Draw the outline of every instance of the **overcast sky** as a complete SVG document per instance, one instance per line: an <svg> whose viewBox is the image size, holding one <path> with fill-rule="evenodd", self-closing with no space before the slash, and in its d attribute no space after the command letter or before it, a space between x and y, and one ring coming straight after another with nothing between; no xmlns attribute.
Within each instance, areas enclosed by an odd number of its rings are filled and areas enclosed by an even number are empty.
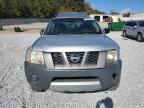
<svg viewBox="0 0 144 108"><path fill-rule="evenodd" d="M91 3L91 4L94 9L98 9L108 13L111 11L116 11L122 13L124 13L129 11L133 11L135 13L144 12L144 0L84 0L87 2Z"/></svg>

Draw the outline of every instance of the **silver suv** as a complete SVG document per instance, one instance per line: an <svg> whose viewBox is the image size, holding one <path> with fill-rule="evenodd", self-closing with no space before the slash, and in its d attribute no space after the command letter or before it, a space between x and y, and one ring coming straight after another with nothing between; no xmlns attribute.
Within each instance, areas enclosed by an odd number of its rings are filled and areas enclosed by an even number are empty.
<svg viewBox="0 0 144 108"><path fill-rule="evenodd" d="M109 29L104 29L103 33L101 29L98 24L95 20L90 19L86 13L76 13L60 13L57 17L50 20L46 29L41 31L41 37L34 42L32 46L28 48L26 55L25 66L25 71L26 77L33 91L41 92L49 89L54 91L63 92L95 92L109 90L115 90L119 85L121 73L121 65L122 63L120 57L120 49L118 45L111 39L104 34L109 33Z"/></svg>
<svg viewBox="0 0 144 108"><path fill-rule="evenodd" d="M134 38L138 39L136 40L140 42L144 41L144 21L140 20L142 21L127 21L124 26L123 35L125 37L129 37L127 36Z"/></svg>

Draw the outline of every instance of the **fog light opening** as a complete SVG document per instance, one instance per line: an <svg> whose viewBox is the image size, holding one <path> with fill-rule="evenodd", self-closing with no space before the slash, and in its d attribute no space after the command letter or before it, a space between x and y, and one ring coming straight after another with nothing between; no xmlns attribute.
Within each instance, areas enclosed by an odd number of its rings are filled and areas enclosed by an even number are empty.
<svg viewBox="0 0 144 108"><path fill-rule="evenodd" d="M118 79L117 78L117 73L116 73L112 74L113 81L114 80Z"/></svg>
<svg viewBox="0 0 144 108"><path fill-rule="evenodd" d="M31 75L31 81L37 81L38 79L39 78L35 75Z"/></svg>

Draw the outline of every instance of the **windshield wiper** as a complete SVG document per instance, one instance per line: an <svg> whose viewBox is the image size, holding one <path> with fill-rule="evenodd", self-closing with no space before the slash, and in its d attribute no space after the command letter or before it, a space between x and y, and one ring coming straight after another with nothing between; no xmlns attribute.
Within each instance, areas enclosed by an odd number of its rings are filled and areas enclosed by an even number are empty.
<svg viewBox="0 0 144 108"><path fill-rule="evenodd" d="M45 35L58 35L62 33L60 33L48 33Z"/></svg>
<svg viewBox="0 0 144 108"><path fill-rule="evenodd" d="M100 34L100 32L86 32L86 34Z"/></svg>

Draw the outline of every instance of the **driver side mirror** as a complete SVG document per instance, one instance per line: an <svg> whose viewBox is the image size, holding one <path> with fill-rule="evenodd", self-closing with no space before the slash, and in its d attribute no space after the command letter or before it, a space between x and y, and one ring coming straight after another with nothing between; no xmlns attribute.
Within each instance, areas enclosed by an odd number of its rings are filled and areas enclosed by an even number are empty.
<svg viewBox="0 0 144 108"><path fill-rule="evenodd" d="M110 29L108 28L104 28L103 32L105 33L103 34L107 34L110 33Z"/></svg>
<svg viewBox="0 0 144 108"><path fill-rule="evenodd" d="M42 35L44 31L44 30L43 28L40 32L41 37Z"/></svg>
<svg viewBox="0 0 144 108"><path fill-rule="evenodd" d="M139 26L134 26L134 28L137 28Z"/></svg>

